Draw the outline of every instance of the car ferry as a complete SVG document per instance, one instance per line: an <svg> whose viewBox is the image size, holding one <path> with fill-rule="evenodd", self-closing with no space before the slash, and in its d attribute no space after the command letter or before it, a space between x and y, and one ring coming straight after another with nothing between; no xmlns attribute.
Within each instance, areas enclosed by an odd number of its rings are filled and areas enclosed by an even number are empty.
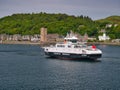
<svg viewBox="0 0 120 90"><path fill-rule="evenodd" d="M77 37L73 36L71 37L66 37L64 38L64 42L58 43L54 44L56 45L51 45L47 47L44 47L44 49L45 55L46 55L53 58L68 59L78 59L76 60L81 59L89 59L98 60L96 59L101 58L102 54L102 51L99 49L95 47L97 46L93 45L89 46L85 43L87 42L79 42Z"/></svg>

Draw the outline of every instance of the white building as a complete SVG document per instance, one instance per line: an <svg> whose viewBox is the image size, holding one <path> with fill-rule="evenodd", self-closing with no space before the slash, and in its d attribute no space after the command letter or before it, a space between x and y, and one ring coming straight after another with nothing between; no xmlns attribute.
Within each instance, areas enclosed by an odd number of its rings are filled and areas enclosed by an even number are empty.
<svg viewBox="0 0 120 90"><path fill-rule="evenodd" d="M110 40L110 37L105 35L107 34L105 33L104 32L102 36L98 36L99 41L103 41Z"/></svg>
<svg viewBox="0 0 120 90"><path fill-rule="evenodd" d="M112 24L106 24L106 28L111 28L112 26Z"/></svg>

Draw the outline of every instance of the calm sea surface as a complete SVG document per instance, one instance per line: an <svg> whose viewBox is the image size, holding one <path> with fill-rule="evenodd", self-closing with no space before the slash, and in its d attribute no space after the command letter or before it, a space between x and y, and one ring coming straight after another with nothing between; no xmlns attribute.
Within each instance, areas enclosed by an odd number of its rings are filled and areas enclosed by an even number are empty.
<svg viewBox="0 0 120 90"><path fill-rule="evenodd" d="M120 90L120 46L116 46L100 45L96 46L99 48L103 51L103 55L99 62L91 61L86 60L86 61L80 60L82 61L74 61L64 60L45 58L45 57L43 50L39 47L41 46L33 45L0 45L0 90Z"/></svg>

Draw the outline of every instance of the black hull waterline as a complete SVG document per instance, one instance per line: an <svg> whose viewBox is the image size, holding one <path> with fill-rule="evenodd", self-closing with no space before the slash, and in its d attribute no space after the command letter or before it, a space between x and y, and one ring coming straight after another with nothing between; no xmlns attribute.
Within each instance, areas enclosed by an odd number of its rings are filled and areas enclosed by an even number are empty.
<svg viewBox="0 0 120 90"><path fill-rule="evenodd" d="M102 57L102 54L78 54L64 53L60 53L56 52L58 53L52 52L45 52L45 56L46 55L52 58L66 59L71 59L69 60L73 59L72 60L78 59L76 60L81 59L91 59L95 60Z"/></svg>

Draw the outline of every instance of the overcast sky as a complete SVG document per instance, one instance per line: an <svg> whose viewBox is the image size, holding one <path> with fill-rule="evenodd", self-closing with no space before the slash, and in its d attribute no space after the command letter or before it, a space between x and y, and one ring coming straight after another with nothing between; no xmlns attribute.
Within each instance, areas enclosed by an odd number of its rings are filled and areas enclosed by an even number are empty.
<svg viewBox="0 0 120 90"><path fill-rule="evenodd" d="M80 16L81 15L88 16L94 20L98 19L105 18L112 15L119 15L120 17L120 0L0 0L0 18L2 18L2 17L18 13L33 13L31 12L37 13L41 12L52 13L64 13L70 15Z"/></svg>

